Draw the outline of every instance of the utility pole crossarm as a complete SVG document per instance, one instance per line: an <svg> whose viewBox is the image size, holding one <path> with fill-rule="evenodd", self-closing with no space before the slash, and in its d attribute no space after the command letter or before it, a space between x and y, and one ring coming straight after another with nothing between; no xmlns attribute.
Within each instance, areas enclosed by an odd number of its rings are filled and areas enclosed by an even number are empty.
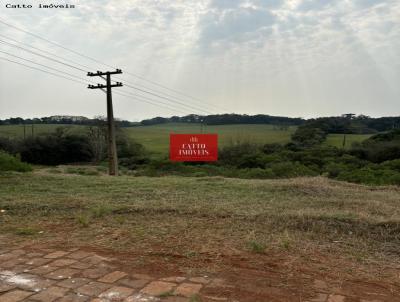
<svg viewBox="0 0 400 302"><path fill-rule="evenodd" d="M109 87L106 85L99 84L95 85L90 85L89 83L88 88L89 89L103 89ZM116 87L123 87L123 84L120 82L116 82L115 84L111 84L110 86L111 88Z"/></svg>
<svg viewBox="0 0 400 302"><path fill-rule="evenodd" d="M112 97L112 88L117 87L121 87L123 86L121 82L117 82L114 84L111 83L111 75L118 74L122 74L122 69L116 69L116 71L109 71L105 72L97 71L96 73L88 72L87 76L93 77L98 76L106 80L106 85L101 84L93 85L88 85L88 89L100 89L106 92L107 96L107 113L108 135L108 146L109 168L109 174L118 176L118 160L116 144L115 129L115 125L113 112Z"/></svg>
<svg viewBox="0 0 400 302"><path fill-rule="evenodd" d="M90 77L97 76L111 75L116 74L122 74L122 70L120 69L116 69L116 71L109 71L105 72L97 71L96 73L90 72L88 72L87 76L92 76Z"/></svg>

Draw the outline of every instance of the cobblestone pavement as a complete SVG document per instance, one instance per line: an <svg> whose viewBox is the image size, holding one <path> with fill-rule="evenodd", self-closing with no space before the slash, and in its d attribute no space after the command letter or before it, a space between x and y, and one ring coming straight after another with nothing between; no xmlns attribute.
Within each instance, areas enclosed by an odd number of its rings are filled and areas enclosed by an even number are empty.
<svg viewBox="0 0 400 302"><path fill-rule="evenodd" d="M167 276L155 278L151 276L142 274L128 273L113 264L113 259L104 257L92 252L76 249L62 250L40 249L14 249L0 251L0 302L28 301L55 302L82 302L86 301L101 302L113 301L136 302L150 302L155 301L178 302L217 301L240 302L236 300L231 300L223 295L227 288L232 287L226 280L201 276L194 277L180 276ZM315 280L314 287L318 293L310 299L297 301L322 302L345 302L349 301L372 302L387 301L378 299L367 300L348 298L343 295L329 293L327 284L321 280ZM211 296L204 294L210 287L215 295Z"/></svg>

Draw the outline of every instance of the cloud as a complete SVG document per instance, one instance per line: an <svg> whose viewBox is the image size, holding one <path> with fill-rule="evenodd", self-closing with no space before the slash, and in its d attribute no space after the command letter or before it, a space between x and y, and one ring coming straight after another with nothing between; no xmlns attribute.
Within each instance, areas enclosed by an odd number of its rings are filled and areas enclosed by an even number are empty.
<svg viewBox="0 0 400 302"><path fill-rule="evenodd" d="M398 108L400 71L400 3L396 0L211 0L117 0L84 0L73 10L48 10L16 11L0 9L4 20L113 65L118 65L122 69L230 109L235 112L298 115L306 116L335 114L344 111L359 111L375 115L400 113ZM39 115L69 113L92 115L103 114L103 96L78 85L60 80L2 62L0 71L9 82L1 87L0 113L5 117L12 115ZM116 114L127 119L138 119L171 113L162 109L116 96ZM84 59L23 34L1 27L0 33L80 62L97 70L106 67ZM72 72L77 72L19 51L17 54ZM124 80L160 88L124 74ZM38 88L46 85L46 90L40 95ZM19 89L17 84L24 81L24 90ZM35 101L35 111L29 106ZM0 49L10 51L4 44ZM65 94L58 93L67 87ZM6 103L6 98L14 101ZM378 101L380 106L372 105Z"/></svg>
<svg viewBox="0 0 400 302"><path fill-rule="evenodd" d="M224 11L223 13L209 11L200 21L198 25L200 29L199 40L199 44L204 47L209 47L221 43L240 43L250 41L256 39L269 33L276 20L276 16L267 9L263 9L248 7L237 7L236 9Z"/></svg>

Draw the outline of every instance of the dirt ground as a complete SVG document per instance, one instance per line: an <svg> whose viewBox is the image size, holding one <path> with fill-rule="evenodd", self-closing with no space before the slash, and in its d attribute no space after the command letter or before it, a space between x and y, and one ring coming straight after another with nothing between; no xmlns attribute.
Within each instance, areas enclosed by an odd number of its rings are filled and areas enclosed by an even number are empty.
<svg viewBox="0 0 400 302"><path fill-rule="evenodd" d="M386 267L381 263L373 263L363 264L351 262L340 256L335 257L310 249L305 253L294 254L281 252L267 252L263 255L234 250L228 250L218 255L213 255L204 253L195 259L178 254L172 255L158 251L156 246L149 253L134 249L121 253L88 245L74 246L61 240L49 242L37 242L21 241L17 243L10 237L2 236L0 246L0 271L11 271L28 273L36 268L28 258L17 261L19 254L13 263L8 256L4 258L8 261L2 261L2 255L8 255L14 251L25 251L21 255L38 255L60 251L81 251L97 255L109 260L114 270L121 271L131 276L147 276L153 282L178 276L187 280L201 280L201 289L194 296L185 296L175 292L151 296L159 301L230 301L253 302L282 301L345 302L358 301L367 302L378 301L393 302L400 301L400 264L395 267ZM0 301L67 301L65 297L58 296L53 300L35 300L35 296L21 300L5 300L15 289L0 295ZM130 296L131 300L123 299L119 300L107 299L103 295L102 299L90 301L153 301L138 299L142 296ZM140 294L147 291L144 287L134 290ZM0 292L5 285L0 276ZM96 296L86 297L93 300Z"/></svg>

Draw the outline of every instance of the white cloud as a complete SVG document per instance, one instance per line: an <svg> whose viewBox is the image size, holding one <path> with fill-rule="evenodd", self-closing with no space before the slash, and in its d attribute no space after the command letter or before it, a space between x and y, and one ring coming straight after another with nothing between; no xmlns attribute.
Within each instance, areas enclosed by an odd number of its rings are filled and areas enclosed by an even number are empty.
<svg viewBox="0 0 400 302"><path fill-rule="evenodd" d="M108 0L82 0L74 10L11 10L1 7L0 12L6 21L29 30L108 63L193 95L237 112L260 113L301 116L328 115L351 111L376 115L400 114L398 105L400 72L400 3L392 0L340 0L336 1L318 0L224 0L178 1ZM2 79L0 107L1 117L16 115L30 116L63 113L77 113L91 115L104 113L104 96L77 85L0 61L0 75ZM116 97L116 113L124 118L139 119L155 115L168 115L169 111ZM1 25L0 33L91 66L95 70L105 67L72 54L5 27ZM53 66L57 65L17 50L15 53ZM123 75L126 80L152 86L133 78ZM20 81L24 81L24 90L19 89ZM1 44L0 49L11 49Z"/></svg>

